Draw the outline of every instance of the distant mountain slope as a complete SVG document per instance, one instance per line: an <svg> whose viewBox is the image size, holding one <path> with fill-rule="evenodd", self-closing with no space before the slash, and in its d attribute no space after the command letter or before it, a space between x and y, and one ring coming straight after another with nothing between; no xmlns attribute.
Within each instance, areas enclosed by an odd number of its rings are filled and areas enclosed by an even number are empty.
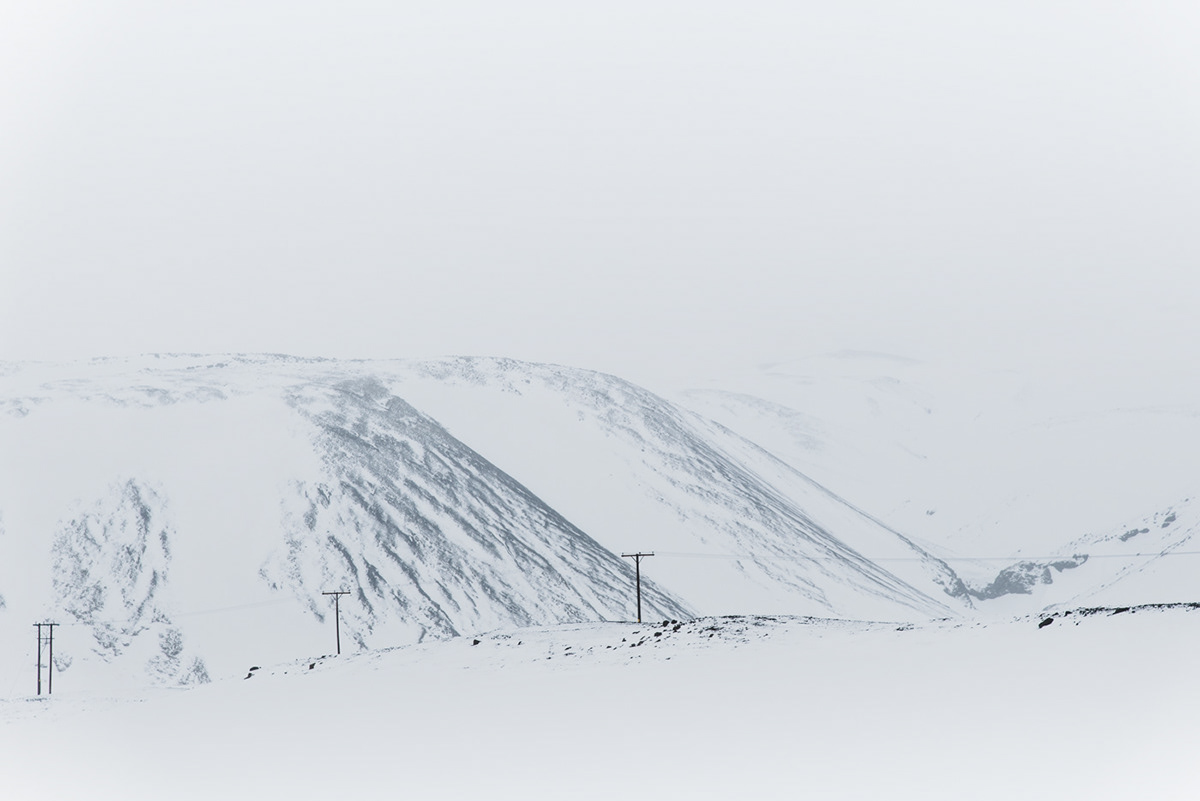
<svg viewBox="0 0 1200 801"><path fill-rule="evenodd" d="M754 367L673 388L667 396L684 407L729 427L926 546L960 555L1050 554L1068 541L1177 502L1200 488L1200 409L1195 378L1180 368L1180 380L1167 382L1149 366L1140 381L1135 371L1123 371L1120 382L1107 370L1085 365L983 371L971 365L950 366L881 354L849 351L816 355Z"/></svg>
<svg viewBox="0 0 1200 801"><path fill-rule="evenodd" d="M1200 513L1193 499L1187 498L1164 509L1102 532L1085 535L1058 547L1047 558L1029 559L1005 566L996 580L1010 584L1008 595L988 604L994 613L1099 606L1126 607L1141 604L1191 603L1200 601L1197 579L1200 574ZM984 566L975 565L973 571L982 574Z"/></svg>
<svg viewBox="0 0 1200 801"><path fill-rule="evenodd" d="M768 612L885 618L947 616L969 605L955 574L944 563L744 438L617 377L574 369L490 359L455 359L407 365L395 374L394 389L430 411L457 434L506 467L524 483L612 550L639 548L664 552L646 568L705 614L740 609Z"/></svg>
<svg viewBox="0 0 1200 801"><path fill-rule="evenodd" d="M0 373L0 597L0 634L24 643L30 622L56 616L73 627L55 647L60 670L103 661L110 675L132 672L174 682L202 675L196 664L222 676L262 654L325 646L331 608L323 591L346 590L341 623L345 647L374 647L501 626L633 618L633 566L623 550L657 550L643 565L643 614L654 619L700 613L789 612L886 619L917 619L954 614L970 604L955 574L940 561L744 439L621 379L582 370L501 360L455 359L420 362L343 362L275 356L171 356L62 365L6 365ZM13 660L33 662L33 653L14 653Z"/></svg>
<svg viewBox="0 0 1200 801"><path fill-rule="evenodd" d="M370 635L383 626L394 643L428 635L449 636L501 626L622 619L629 616L632 585L629 564L606 550L500 470L373 379L353 379L331 386L302 386L290 391L287 401L315 426L314 444L327 470L324 480L297 483L294 493L285 497L284 542L262 572L274 587L284 587L302 597L314 615L323 618L329 603L320 593L327 588L349 589L354 603L346 603L343 624L362 648L381 640ZM687 616L687 609L648 580L643 582L644 613L657 618Z"/></svg>

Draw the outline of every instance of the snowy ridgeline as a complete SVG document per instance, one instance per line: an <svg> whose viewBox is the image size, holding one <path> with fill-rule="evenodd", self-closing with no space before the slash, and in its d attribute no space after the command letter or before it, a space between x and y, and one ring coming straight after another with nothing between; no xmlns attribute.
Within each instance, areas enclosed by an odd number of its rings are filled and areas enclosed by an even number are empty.
<svg viewBox="0 0 1200 801"><path fill-rule="evenodd" d="M698 614L761 613L904 621L961 616L991 604L1006 612L1134 586L1149 562L1097 558L1136 544L1145 554L1184 550L1196 524L1188 503L1164 518L1005 565L946 562L821 485L761 444L616 377L581 370L500 360L451 359L432 362L332 362L273 357L164 357L62 366L10 365L0 373L0 635L29 645L0 667L0 683L36 660L30 622L59 621L54 669L118 684L127 680L186 685L244 669L246 663L332 650L330 590L348 591L339 608L342 648L354 651L508 627L634 619L634 567L622 551L656 551L642 566L642 609L646 619L685 619Z"/></svg>

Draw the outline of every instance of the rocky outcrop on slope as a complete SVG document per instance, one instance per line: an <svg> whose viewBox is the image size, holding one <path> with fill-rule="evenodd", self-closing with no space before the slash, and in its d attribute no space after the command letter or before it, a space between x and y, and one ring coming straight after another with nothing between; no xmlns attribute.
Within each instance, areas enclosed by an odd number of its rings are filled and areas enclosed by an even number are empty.
<svg viewBox="0 0 1200 801"><path fill-rule="evenodd" d="M157 491L131 478L113 488L112 494L63 524L55 538L53 549L53 585L60 609L70 619L86 627L91 632L95 653L108 662L133 649L146 657L145 671L163 683L195 683L209 680L202 658L185 652L183 635L160 606L160 595L169 575L171 528L165 519L164 500ZM70 663L70 653L61 650L56 658L62 666Z"/></svg>

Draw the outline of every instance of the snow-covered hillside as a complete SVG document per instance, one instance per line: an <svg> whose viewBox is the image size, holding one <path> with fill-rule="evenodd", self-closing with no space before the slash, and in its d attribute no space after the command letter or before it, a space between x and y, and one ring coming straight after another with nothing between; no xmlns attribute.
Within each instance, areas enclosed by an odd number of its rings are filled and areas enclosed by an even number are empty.
<svg viewBox="0 0 1200 801"><path fill-rule="evenodd" d="M1197 579L1200 574L1200 512L1192 498L1185 498L1179 503L1099 533L1082 536L1058 548L1061 560L1070 567L1060 572L1046 566L1047 560L1019 563L1008 568L1013 579L1025 581L1028 597L1010 596L998 600L996 611L1020 612L1035 606L1052 610L1088 606L1124 606L1161 603L1194 603L1198 600ZM961 562L955 562L961 572L967 567Z"/></svg>
<svg viewBox="0 0 1200 801"><path fill-rule="evenodd" d="M943 365L879 353L842 352L759 366L674 388L666 393L686 407L723 424L765 447L798 469L832 487L908 535L960 556L1047 552L1067 542L1164 509L1194 495L1200 480L1200 382L1186 377L1168 385L1150 367L1141 381L1134 370L1124 370L1120 380L1082 366L1065 369L984 370L971 365Z"/></svg>
<svg viewBox="0 0 1200 801"><path fill-rule="evenodd" d="M165 683L185 683L239 671L249 657L272 662L332 644L330 591L342 590L340 635L347 650L377 648L494 627L634 618L634 567L622 551L654 550L642 567L642 611L650 620L720 613L818 614L864 619L917 620L958 615L972 606L965 587L947 564L745 438L618 378L580 370L499 360L452 359L429 362L341 362L275 357L174 356L61 365L8 365L0 383L0 597L0 634L23 647L9 652L7 673L33 661L31 622L58 621L54 668L93 685L117 686L149 676Z"/></svg>
<svg viewBox="0 0 1200 801"><path fill-rule="evenodd" d="M844 352L761 366L678 390L672 394L683 405L767 447L782 460L838 491L946 560L987 615L1020 614L1054 603L1088 603L1100 599L1113 605L1194 600L1200 562L1186 554L1195 522L1190 500L1200 485L1200 409L1186 380L1167 387L1148 370L1146 381L1107 379L1102 370L981 372L969 366L956 369L880 353Z"/></svg>
<svg viewBox="0 0 1200 801"><path fill-rule="evenodd" d="M1110 484L1103 476L1129 473L1095 458L1086 470L1064 470L1066 441L1046 433L1058 427L1104 430L1096 401L1077 416L1046 422L1041 405L1022 406L1004 377L958 389L930 366L867 353L765 368L742 383L682 392L675 403L618 377L578 369L497 359L360 362L269 356L162 356L56 365L16 364L0 367L0 632L10 645L0 665L0 692L12 692L35 659L34 622L56 621L55 671L94 687L192 683L240 672L248 661L276 662L335 648L331 591L343 591L338 628L344 650L354 652L502 627L626 620L635 618L634 564L621 553L653 551L641 564L643 613L648 620L727 614L783 614L898 621L979 616L992 619L1066 605L1189 602L1199 560L1190 541L1200 522L1183 488L1194 482L1188 457L1159 466L1152 481ZM1002 452L1012 442L1011 460L992 468L980 461ZM1186 417L1176 449L1191 441ZM1005 471L1026 463L1032 478ZM1118 425L1108 443L1132 436Z"/></svg>

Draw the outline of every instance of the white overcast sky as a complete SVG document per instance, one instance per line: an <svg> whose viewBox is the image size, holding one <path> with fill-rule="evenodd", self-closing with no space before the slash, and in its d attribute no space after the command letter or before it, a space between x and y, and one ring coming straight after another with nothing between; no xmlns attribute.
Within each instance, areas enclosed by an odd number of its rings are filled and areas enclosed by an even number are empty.
<svg viewBox="0 0 1200 801"><path fill-rule="evenodd" d="M654 2L140 2L0 1L0 359L59 359L146 352L249 351L371 357L470 353L559 361L644 376L681 365L775 360L846 347L1003 364L1031 360L1157 360L1190 369L1200 328L1200 2Z"/></svg>

